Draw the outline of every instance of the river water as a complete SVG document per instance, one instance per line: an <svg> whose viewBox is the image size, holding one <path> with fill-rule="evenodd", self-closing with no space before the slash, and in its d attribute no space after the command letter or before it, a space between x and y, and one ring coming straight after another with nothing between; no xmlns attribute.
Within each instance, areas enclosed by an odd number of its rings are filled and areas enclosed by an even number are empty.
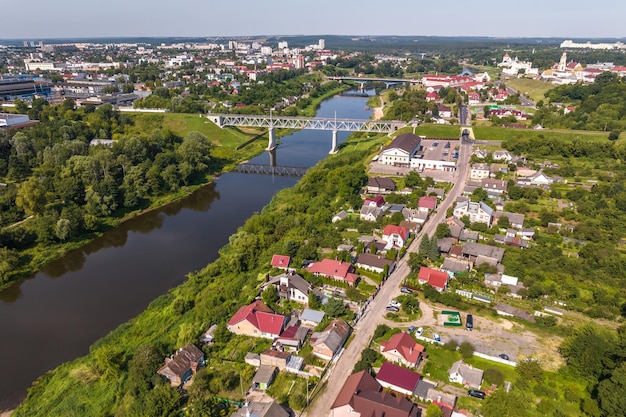
<svg viewBox="0 0 626 417"><path fill-rule="evenodd" d="M0 380L0 410L15 407L24 397L27 389L37 377L62 363L87 354L92 343L145 309L151 301L184 281L186 273L199 269L216 259L219 249L227 243L229 236L255 212L260 211L279 190L293 186L299 178L264 175L228 173L221 176L213 183L198 190L187 198L130 220L83 247L48 265L39 272L0 293L0 368L3 376ZM329 131L303 130L282 138L276 152L276 166L311 167L329 154L332 135ZM330 118L369 119L371 111L365 108L367 98L336 96L322 103L316 117ZM266 152L249 161L256 164L270 164L270 155ZM350 133L338 132L338 143L344 141Z"/></svg>

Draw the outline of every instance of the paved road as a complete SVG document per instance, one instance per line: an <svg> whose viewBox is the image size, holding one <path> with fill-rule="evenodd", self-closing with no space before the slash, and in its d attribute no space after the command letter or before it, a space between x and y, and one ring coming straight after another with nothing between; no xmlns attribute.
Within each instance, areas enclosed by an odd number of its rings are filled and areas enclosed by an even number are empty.
<svg viewBox="0 0 626 417"><path fill-rule="evenodd" d="M408 255L399 262L397 267L384 284L376 297L368 306L363 316L355 327L355 337L350 343L324 377L328 382L324 391L315 398L313 404L301 415L310 417L329 416L331 406L348 377L351 373L355 363L359 360L362 350L368 346L371 338L377 326L385 321L385 309L391 299L400 294L399 288L405 277L409 274L410 270L406 262ZM431 217L409 248L407 252L417 252L422 237L425 233L431 236L440 222L444 220L447 208L453 204L464 188L469 172L469 160L471 153L471 145L469 141L462 140L460 149L454 186L438 208L436 213Z"/></svg>

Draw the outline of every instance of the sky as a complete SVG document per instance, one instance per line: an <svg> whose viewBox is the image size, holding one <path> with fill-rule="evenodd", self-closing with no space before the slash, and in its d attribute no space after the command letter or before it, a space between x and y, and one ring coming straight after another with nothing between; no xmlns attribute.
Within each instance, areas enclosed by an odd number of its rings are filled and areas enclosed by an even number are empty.
<svg viewBox="0 0 626 417"><path fill-rule="evenodd" d="M626 0L564 0L484 1L450 0L444 1L422 0L313 0L305 2L297 0L174 0L108 0L99 2L80 0L29 0L23 3L12 0L0 0L0 39L21 39L103 37L162 37L166 36L195 37L273 35L385 35L527 37L586 38L590 39L604 37L619 38L626 37L623 21L626 11Z"/></svg>

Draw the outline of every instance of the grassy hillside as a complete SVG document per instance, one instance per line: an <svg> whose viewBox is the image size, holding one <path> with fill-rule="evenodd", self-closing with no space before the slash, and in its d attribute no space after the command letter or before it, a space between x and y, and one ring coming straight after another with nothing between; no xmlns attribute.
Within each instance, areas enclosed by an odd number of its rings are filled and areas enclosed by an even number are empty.
<svg viewBox="0 0 626 417"><path fill-rule="evenodd" d="M505 81L505 85L512 87L520 93L529 96L535 103L542 99L546 103L550 100L544 97L544 93L555 87L554 85L544 81L527 78L513 78Z"/></svg>

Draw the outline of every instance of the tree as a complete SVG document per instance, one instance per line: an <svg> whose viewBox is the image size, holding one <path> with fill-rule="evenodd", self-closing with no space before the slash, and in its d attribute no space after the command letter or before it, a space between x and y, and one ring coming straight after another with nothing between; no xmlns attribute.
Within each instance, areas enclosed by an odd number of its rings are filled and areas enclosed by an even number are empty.
<svg viewBox="0 0 626 417"><path fill-rule="evenodd" d="M540 383L543 379L543 370L538 360L532 358L528 358L518 362L516 369L516 372L519 378L517 382L524 383Z"/></svg>
<svg viewBox="0 0 626 417"><path fill-rule="evenodd" d="M32 177L19 185L16 198L16 204L24 210L28 215L39 215L43 214L47 202L45 186L39 178Z"/></svg>
<svg viewBox="0 0 626 417"><path fill-rule="evenodd" d="M320 301L318 297L315 293L314 291L310 291L308 297L308 307L314 310L317 310L322 307L321 301Z"/></svg>
<svg viewBox="0 0 626 417"><path fill-rule="evenodd" d="M484 372L484 378L486 382L490 384L499 386L503 384L504 382L504 378L505 378L501 371L497 369L493 368L487 368Z"/></svg>
<svg viewBox="0 0 626 417"><path fill-rule="evenodd" d="M621 133L619 130L613 130L609 133L608 138L611 141L617 140L619 137Z"/></svg>
<svg viewBox="0 0 626 417"><path fill-rule="evenodd" d="M428 407L426 411L426 417L443 417L443 413L441 409L437 404L431 403Z"/></svg>
<svg viewBox="0 0 626 417"><path fill-rule="evenodd" d="M507 217L509 216L500 216L502 217L498 218L497 226L500 228L502 228L507 229L511 227L509 218Z"/></svg>
<svg viewBox="0 0 626 417"><path fill-rule="evenodd" d="M444 238L450 235L450 228L448 224L446 223L442 223L438 224L436 229L435 236L439 239Z"/></svg>
<svg viewBox="0 0 626 417"><path fill-rule="evenodd" d="M463 358L466 359L473 357L474 349L473 345L469 342L467 341L463 341L459 346L459 351Z"/></svg>
<svg viewBox="0 0 626 417"><path fill-rule="evenodd" d="M601 381L598 385L598 399L600 408L604 413L604 415L617 417L626 416L626 363L622 363L617 369L613 370L610 377Z"/></svg>
<svg viewBox="0 0 626 417"><path fill-rule="evenodd" d="M268 285L262 293L262 302L271 308L274 308L279 300L279 296L278 291L275 285Z"/></svg>
<svg viewBox="0 0 626 417"><path fill-rule="evenodd" d="M345 312L346 309L341 299L331 297L325 305L324 308L324 312L330 317L334 318L342 316Z"/></svg>
<svg viewBox="0 0 626 417"><path fill-rule="evenodd" d="M528 417L531 406L530 401L523 395L520 392L514 391L508 393L503 390L497 390L487 397L481 411L484 417Z"/></svg>
<svg viewBox="0 0 626 417"><path fill-rule="evenodd" d="M405 185L408 187L412 188L421 186L423 184L423 180L422 179L417 171L411 171L404 177Z"/></svg>
<svg viewBox="0 0 626 417"><path fill-rule="evenodd" d="M211 142L204 135L199 132L192 131L187 134L183 140L183 142L178 148L177 153L181 158L182 161L189 163L193 170L194 174L205 172L208 168L209 164L211 160L210 153L212 146Z"/></svg>

